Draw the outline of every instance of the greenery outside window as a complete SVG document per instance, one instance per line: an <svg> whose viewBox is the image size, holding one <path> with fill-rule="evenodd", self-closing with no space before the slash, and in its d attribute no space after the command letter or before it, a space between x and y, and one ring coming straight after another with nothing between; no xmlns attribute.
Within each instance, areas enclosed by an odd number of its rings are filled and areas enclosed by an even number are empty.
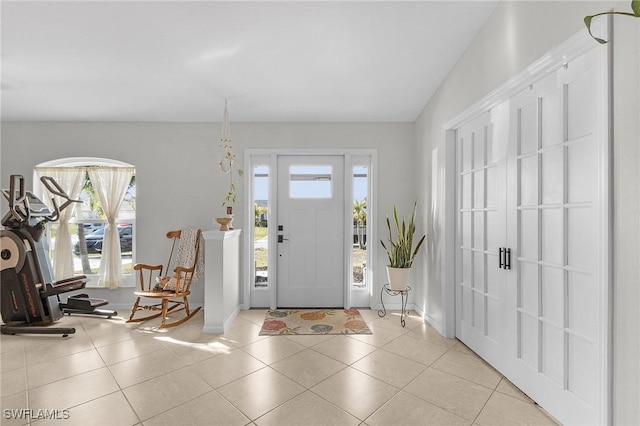
<svg viewBox="0 0 640 426"><path fill-rule="evenodd" d="M254 275L255 279L253 284L255 288L267 288L269 283L268 251L268 236L269 178L269 166L262 164L256 164L253 169L253 195L254 217L254 239L253 237L254 251L253 255L254 263Z"/></svg>
<svg viewBox="0 0 640 426"><path fill-rule="evenodd" d="M352 261L352 284L355 289L367 289L366 271L367 267L367 205L369 182L369 169L368 165L363 164L353 165L352 175L353 189L353 238Z"/></svg>

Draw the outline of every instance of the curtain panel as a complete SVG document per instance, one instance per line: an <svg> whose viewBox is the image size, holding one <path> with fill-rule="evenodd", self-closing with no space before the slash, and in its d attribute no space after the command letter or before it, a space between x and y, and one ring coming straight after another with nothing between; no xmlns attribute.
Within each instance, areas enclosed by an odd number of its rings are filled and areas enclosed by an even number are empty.
<svg viewBox="0 0 640 426"><path fill-rule="evenodd" d="M54 280L59 280L68 278L74 275L74 269L72 249L72 242L69 227L69 222L73 215L76 207L81 205L75 203L70 205L59 214L59 224L54 244L53 271L53 276ZM56 167L54 168L36 168L36 173L39 178L45 176L52 177L69 196L72 199L77 199L81 191L85 174L85 169L72 167L68 168L62 167ZM51 198L56 199L57 204L61 205L65 200L58 196L51 194L43 187L48 196L43 201L52 208Z"/></svg>
<svg viewBox="0 0 640 426"><path fill-rule="evenodd" d="M120 241L116 223L117 216L135 169L126 167L88 167L88 173L103 210L107 218L107 223L104 231L102 251L98 283L98 287L116 288L121 286L123 282Z"/></svg>

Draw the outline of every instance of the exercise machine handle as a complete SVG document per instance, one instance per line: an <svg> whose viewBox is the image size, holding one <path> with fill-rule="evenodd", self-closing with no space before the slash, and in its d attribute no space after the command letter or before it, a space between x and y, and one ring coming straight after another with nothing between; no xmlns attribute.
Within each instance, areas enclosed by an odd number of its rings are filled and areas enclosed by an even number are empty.
<svg viewBox="0 0 640 426"><path fill-rule="evenodd" d="M54 212L51 218L47 219L50 221L54 221L57 220L60 212L67 208L70 204L75 203L82 203L82 200L75 200L70 197L64 190L52 177L48 176L42 176L40 179L42 183L51 194L61 197L65 200L62 205L58 206L54 198L52 198L52 202L54 206Z"/></svg>
<svg viewBox="0 0 640 426"><path fill-rule="evenodd" d="M31 217L27 203L27 194L26 196L24 177L21 175L10 175L10 185L9 194L5 189L3 192L8 201L10 213L19 224L26 221ZM16 196L16 190L17 188L17 195Z"/></svg>

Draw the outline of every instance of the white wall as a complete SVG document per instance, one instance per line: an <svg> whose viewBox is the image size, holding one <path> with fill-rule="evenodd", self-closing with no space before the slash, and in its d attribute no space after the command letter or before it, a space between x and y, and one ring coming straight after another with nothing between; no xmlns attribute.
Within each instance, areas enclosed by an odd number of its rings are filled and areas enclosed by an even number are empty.
<svg viewBox="0 0 640 426"><path fill-rule="evenodd" d="M444 282L441 267L444 242L440 234L442 216L431 213L431 205L440 206L443 200L442 184L444 140L444 124L526 67L551 49L582 29L584 16L613 8L617 10L629 10L629 2L519 2L508 1L501 3L422 112L415 124L418 194L425 227L430 232L431 240L419 266L420 281L425 284L416 291L416 303L435 326L450 333L454 331L444 320L443 286L453 286L453 282ZM623 17L615 18L614 33L616 40L614 54L614 287L613 293L614 395L614 423L619 424L640 424L640 337L639 244L640 158L639 154L640 132L638 121L640 114L640 90L638 81L640 73L640 20ZM432 152L438 152L437 169L432 171Z"/></svg>
<svg viewBox="0 0 640 426"><path fill-rule="evenodd" d="M84 156L103 157L121 160L136 166L137 206L137 261L149 263L164 263L169 250L165 236L168 230L189 227L212 229L212 219L225 213L222 204L228 183L228 175L221 174L216 162L220 131L220 123L126 123L4 122L1 129L1 155L0 168L2 188L8 187L9 174L23 174L28 188L32 185L32 170L36 164L58 158ZM415 188L413 176L413 125L409 123L232 123L234 150L241 161L244 148L346 148L377 149L379 161L378 174L378 217L384 218L394 204L406 212L411 207ZM91 289L91 296L108 298L112 305L130 306L132 302L132 289L110 290ZM244 223L243 185L240 181L234 221L237 227ZM200 283L193 286L192 303L203 303L203 287ZM381 251L376 273L385 275L384 265L386 260ZM381 219L378 232L382 233L384 224ZM4 204L1 211L6 212L7 208ZM379 298L379 289L374 294Z"/></svg>
<svg viewBox="0 0 640 426"><path fill-rule="evenodd" d="M614 165L613 169L614 191L613 212L614 224L613 249L613 289L614 397L614 419L616 424L640 425L640 19L615 19L616 25L614 34L616 41L614 51Z"/></svg>

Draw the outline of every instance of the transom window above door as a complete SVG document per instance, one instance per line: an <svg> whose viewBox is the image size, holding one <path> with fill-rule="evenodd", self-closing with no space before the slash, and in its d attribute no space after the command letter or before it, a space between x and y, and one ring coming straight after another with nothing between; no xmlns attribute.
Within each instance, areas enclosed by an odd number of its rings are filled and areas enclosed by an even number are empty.
<svg viewBox="0 0 640 426"><path fill-rule="evenodd" d="M332 198L333 191L332 184L332 177L333 169L331 165L312 165L308 166L302 165L298 165L289 167L289 194L290 198L301 199L327 199Z"/></svg>

